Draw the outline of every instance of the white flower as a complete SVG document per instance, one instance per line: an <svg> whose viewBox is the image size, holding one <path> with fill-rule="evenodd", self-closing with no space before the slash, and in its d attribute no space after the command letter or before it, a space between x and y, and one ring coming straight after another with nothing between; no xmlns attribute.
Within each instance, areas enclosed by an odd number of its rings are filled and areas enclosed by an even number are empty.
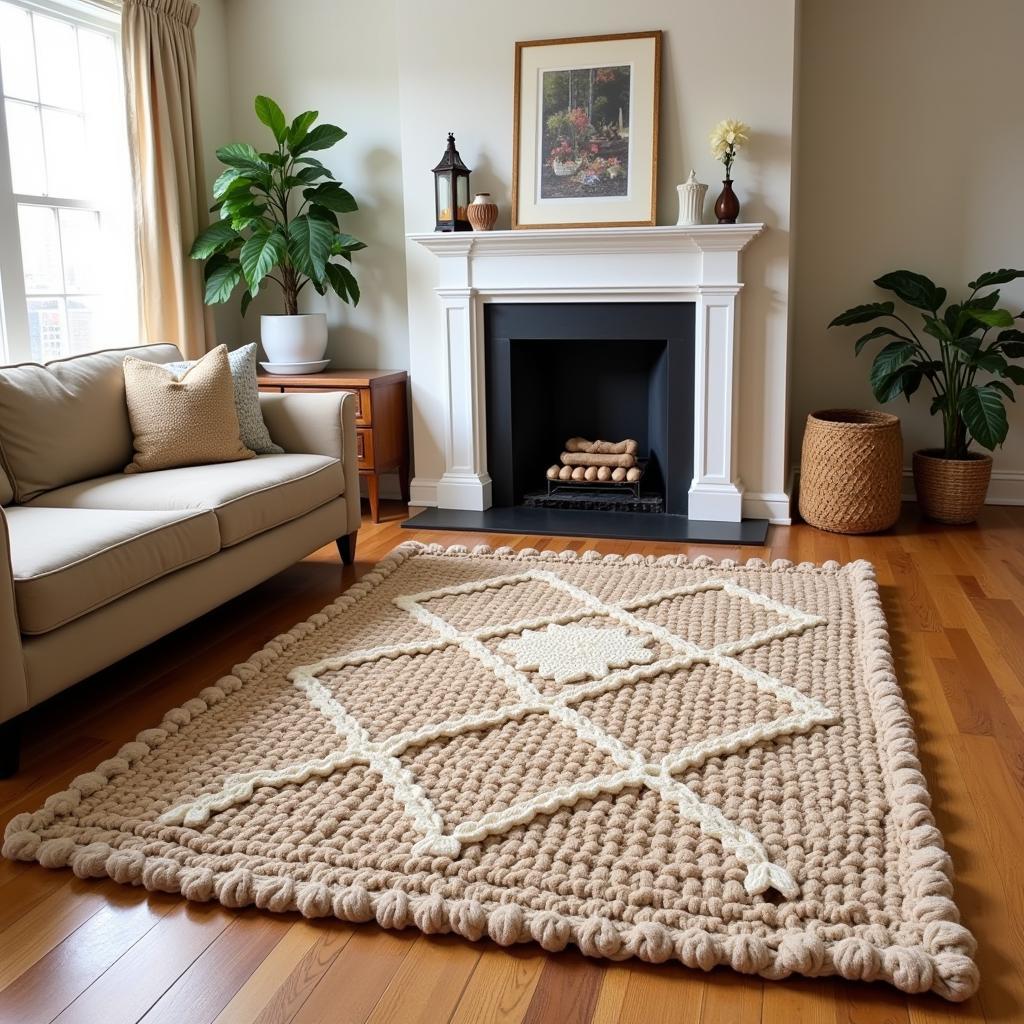
<svg viewBox="0 0 1024 1024"><path fill-rule="evenodd" d="M715 127L710 136L711 151L716 160L723 161L728 157L734 157L736 151L749 141L750 127L742 121L731 119L720 121Z"/></svg>

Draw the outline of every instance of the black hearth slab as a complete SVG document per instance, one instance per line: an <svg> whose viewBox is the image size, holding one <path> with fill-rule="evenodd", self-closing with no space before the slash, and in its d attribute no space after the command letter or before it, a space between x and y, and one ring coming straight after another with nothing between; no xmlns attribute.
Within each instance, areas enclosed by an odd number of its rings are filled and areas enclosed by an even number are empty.
<svg viewBox="0 0 1024 1024"><path fill-rule="evenodd" d="M682 516L596 511L554 510L515 506L490 508L486 512L429 508L402 522L404 528L413 529L585 537L605 539L762 546L766 542L768 520L746 519L738 523L692 520Z"/></svg>

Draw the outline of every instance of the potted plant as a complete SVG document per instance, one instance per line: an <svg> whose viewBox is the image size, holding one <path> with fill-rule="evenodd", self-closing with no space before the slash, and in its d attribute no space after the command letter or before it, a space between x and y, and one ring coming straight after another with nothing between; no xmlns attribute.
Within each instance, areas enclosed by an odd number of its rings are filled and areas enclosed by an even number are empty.
<svg viewBox="0 0 1024 1024"><path fill-rule="evenodd" d="M265 96L256 96L255 113L271 131L275 145L263 153L246 143L233 143L217 149L217 157L226 167L214 183L212 211L221 216L195 239L189 256L205 262L205 302L211 304L226 302L242 284L241 314L268 280L282 289L284 314L261 316L261 339L270 363L311 363L322 359L327 343L326 315L298 313L298 296L309 283L321 296L330 288L343 302L359 302L359 286L350 269L335 258L351 263L351 254L366 245L340 229L339 215L357 210L356 200L313 153L328 149L345 137L347 132L332 124L315 124L319 112L307 111L288 122L277 103Z"/></svg>
<svg viewBox="0 0 1024 1024"><path fill-rule="evenodd" d="M924 339L896 310L892 300L855 306L834 318L828 327L857 325L879 320L888 321L856 339L856 355L873 340L890 339L875 357L869 378L876 399L884 404L902 394L909 400L924 381L932 391L931 414L941 413L943 424L943 447L914 452L914 479L919 503L927 516L948 523L972 523L981 511L991 475L992 456L971 449L972 441L990 451L1003 443L1008 431L1005 401L1015 399L1011 384L1024 385L1024 368L1009 361L1024 356L1024 333L1013 325L1024 316L999 307L999 286L1024 276L1024 271L1005 269L989 272L968 283L969 293L962 301L945 304L947 292L923 275L904 270L887 273L873 282L922 313Z"/></svg>

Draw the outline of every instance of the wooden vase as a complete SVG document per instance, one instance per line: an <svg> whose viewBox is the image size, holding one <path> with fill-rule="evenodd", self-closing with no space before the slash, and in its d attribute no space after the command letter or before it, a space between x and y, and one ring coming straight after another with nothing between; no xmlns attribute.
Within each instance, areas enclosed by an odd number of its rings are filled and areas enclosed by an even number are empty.
<svg viewBox="0 0 1024 1024"><path fill-rule="evenodd" d="M716 201L714 210L719 224L735 224L740 210L740 203L732 187L733 183L731 178L726 178L723 182L723 189Z"/></svg>

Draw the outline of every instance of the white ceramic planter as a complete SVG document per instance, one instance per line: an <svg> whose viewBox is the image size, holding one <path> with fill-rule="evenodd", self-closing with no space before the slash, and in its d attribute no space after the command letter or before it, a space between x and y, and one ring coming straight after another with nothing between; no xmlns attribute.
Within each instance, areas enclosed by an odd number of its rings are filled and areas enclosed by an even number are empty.
<svg viewBox="0 0 1024 1024"><path fill-rule="evenodd" d="M322 313L291 315L261 315L261 340L269 362L275 364L312 363L323 359L328 340L326 314Z"/></svg>

